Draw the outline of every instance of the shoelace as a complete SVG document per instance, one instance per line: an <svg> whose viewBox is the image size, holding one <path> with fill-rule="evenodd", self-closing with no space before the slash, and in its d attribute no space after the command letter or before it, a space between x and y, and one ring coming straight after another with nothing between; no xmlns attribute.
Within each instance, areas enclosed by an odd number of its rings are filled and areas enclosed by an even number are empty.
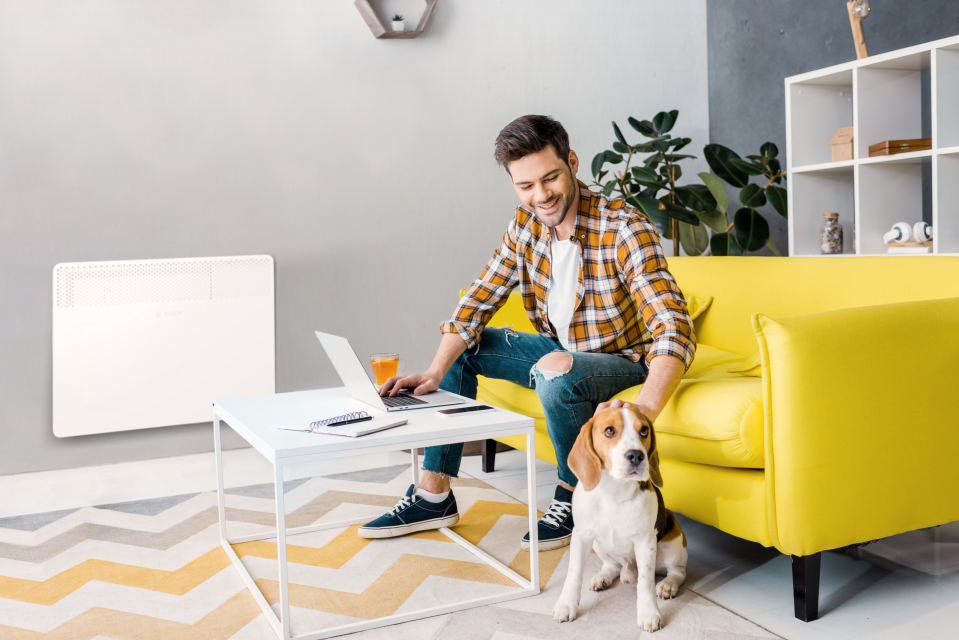
<svg viewBox="0 0 959 640"><path fill-rule="evenodd" d="M389 515L393 516L397 514L401 510L407 507L412 504L412 500L410 496L405 496L400 499L398 503L390 510Z"/></svg>
<svg viewBox="0 0 959 640"><path fill-rule="evenodd" d="M541 519L556 528L558 528L571 512L571 503L567 502L562 502L554 499L547 511Z"/></svg>

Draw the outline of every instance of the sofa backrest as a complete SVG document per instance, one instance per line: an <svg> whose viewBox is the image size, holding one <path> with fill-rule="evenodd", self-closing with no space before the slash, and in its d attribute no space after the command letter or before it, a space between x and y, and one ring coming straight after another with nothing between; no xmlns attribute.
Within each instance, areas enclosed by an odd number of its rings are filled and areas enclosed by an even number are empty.
<svg viewBox="0 0 959 640"><path fill-rule="evenodd" d="M786 317L839 309L909 301L959 297L959 256L796 257L786 258L745 256L741 257L668 257L669 267L685 295L714 296L713 304L695 322L698 342L743 355L750 355L758 349L750 318L757 312L775 318ZM512 326L519 331L532 332L533 328L525 313L519 291L514 291L507 302L490 322L491 326ZM903 347L902 336L890 335L890 352Z"/></svg>
<svg viewBox="0 0 959 640"><path fill-rule="evenodd" d="M959 256L794 257L786 258L746 257L668 257L669 268L685 295L715 296L711 306L695 322L698 342L744 355L751 355L758 347L750 319L753 314L762 313L773 318L789 317L839 309L911 301L959 297ZM922 336L890 335L890 354Z"/></svg>

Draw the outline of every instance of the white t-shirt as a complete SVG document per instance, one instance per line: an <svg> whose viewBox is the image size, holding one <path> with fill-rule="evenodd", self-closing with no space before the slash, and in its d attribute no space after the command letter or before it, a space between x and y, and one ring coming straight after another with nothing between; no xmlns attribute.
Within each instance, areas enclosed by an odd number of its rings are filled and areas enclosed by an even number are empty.
<svg viewBox="0 0 959 640"><path fill-rule="evenodd" d="M551 241L551 271L547 301L548 307L548 318L556 329L559 341L569 351L569 328L574 312L576 302L581 258L579 246L570 240L558 241L553 237Z"/></svg>

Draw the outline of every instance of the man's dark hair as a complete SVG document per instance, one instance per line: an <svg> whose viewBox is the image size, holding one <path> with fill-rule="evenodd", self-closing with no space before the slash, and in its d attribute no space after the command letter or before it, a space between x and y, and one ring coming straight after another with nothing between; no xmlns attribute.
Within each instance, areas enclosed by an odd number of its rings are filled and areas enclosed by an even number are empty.
<svg viewBox="0 0 959 640"><path fill-rule="evenodd" d="M508 163L543 150L547 146L551 146L558 157L568 165L570 150L568 134L561 123L549 116L537 115L526 115L516 119L503 128L496 138L494 156L497 163L507 169Z"/></svg>

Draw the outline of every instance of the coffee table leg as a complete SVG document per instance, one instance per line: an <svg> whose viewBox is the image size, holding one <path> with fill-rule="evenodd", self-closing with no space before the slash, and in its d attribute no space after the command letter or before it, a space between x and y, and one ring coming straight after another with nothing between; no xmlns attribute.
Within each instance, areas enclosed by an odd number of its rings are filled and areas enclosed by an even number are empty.
<svg viewBox="0 0 959 640"><path fill-rule="evenodd" d="M538 527L536 485L536 469L535 436L532 432L527 434L527 460L528 482L530 550L530 582L536 593L540 592L538 545Z"/></svg>
<svg viewBox="0 0 959 640"><path fill-rule="evenodd" d="M274 462L276 502L276 515L279 573L280 615L282 632L281 640L287 640L291 639L290 630L289 594L286 539L285 510L283 484L283 465L278 461Z"/></svg>
<svg viewBox="0 0 959 640"><path fill-rule="evenodd" d="M411 448L412 462L412 469L413 481L414 487L418 487L419 481L419 472L418 451L416 447Z"/></svg>
<svg viewBox="0 0 959 640"><path fill-rule="evenodd" d="M224 484L223 473L222 453L220 431L220 417L214 412L213 420L215 449L215 460L217 487L219 526L220 538L223 543L228 541L226 529Z"/></svg>

